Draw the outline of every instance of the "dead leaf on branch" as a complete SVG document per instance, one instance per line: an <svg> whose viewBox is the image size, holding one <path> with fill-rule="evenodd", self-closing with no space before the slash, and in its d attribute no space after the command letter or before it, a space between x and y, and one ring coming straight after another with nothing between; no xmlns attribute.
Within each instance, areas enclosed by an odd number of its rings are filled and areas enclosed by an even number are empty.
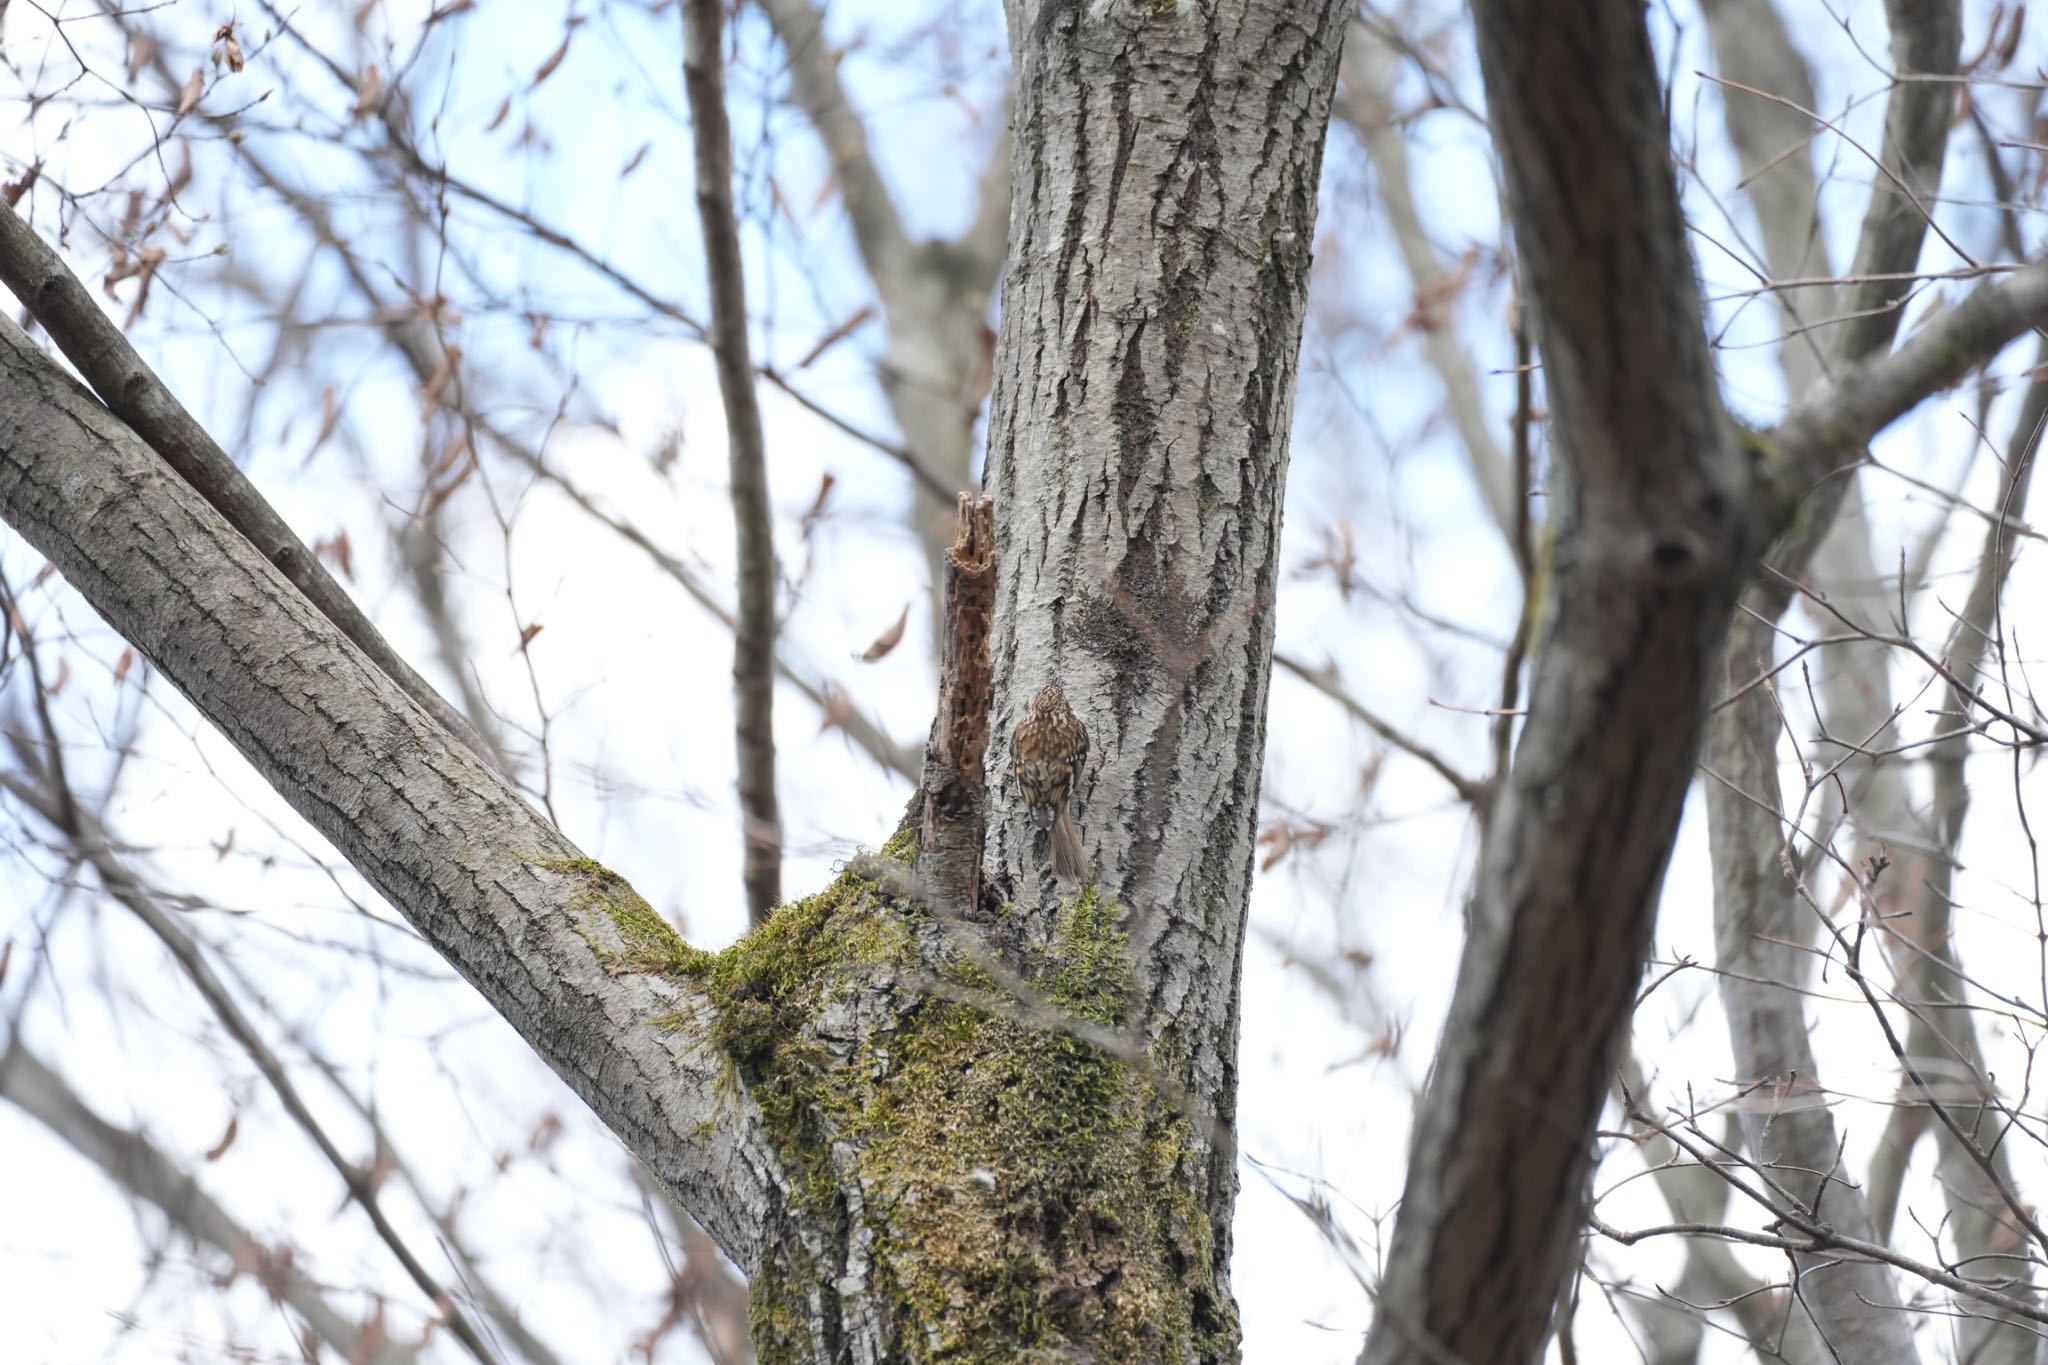
<svg viewBox="0 0 2048 1365"><path fill-rule="evenodd" d="M225 1154L235 1141L238 1131L238 1116L231 1115L225 1131L219 1141L204 1153L204 1158L208 1163L217 1161Z"/></svg>
<svg viewBox="0 0 2048 1365"><path fill-rule="evenodd" d="M353 581L352 558L352 546L346 529L315 542L313 549L316 558L333 564L346 580Z"/></svg>
<svg viewBox="0 0 2048 1365"><path fill-rule="evenodd" d="M196 66L180 90L178 101L175 107L175 116L182 117L191 111L200 100L203 90L203 70Z"/></svg>
<svg viewBox="0 0 2048 1365"><path fill-rule="evenodd" d="M822 721L818 733L822 734L833 729L844 729L847 721L853 716L853 705L849 696L835 684L827 683L824 702L821 708Z"/></svg>
<svg viewBox="0 0 2048 1365"><path fill-rule="evenodd" d="M150 63L156 54L158 45L152 37L138 34L130 38L126 69L126 81L132 85L142 68Z"/></svg>
<svg viewBox="0 0 2048 1365"><path fill-rule="evenodd" d="M238 23L231 21L221 25L214 35L214 61L217 66L225 64L231 73L241 73L244 68L244 55L235 34Z"/></svg>
<svg viewBox="0 0 2048 1365"><path fill-rule="evenodd" d="M323 390L321 423L308 456L318 451L332 435L338 423L340 414L337 391L334 386L330 385Z"/></svg>
<svg viewBox="0 0 2048 1365"><path fill-rule="evenodd" d="M30 165L19 179L7 182L0 190L0 195L10 207L18 205L21 197L39 180L43 164L39 161Z"/></svg>
<svg viewBox="0 0 2048 1365"><path fill-rule="evenodd" d="M883 659L895 649L901 641L905 631L910 604L906 602L897 620L876 638L858 658L862 663L872 663Z"/></svg>
<svg viewBox="0 0 2048 1365"><path fill-rule="evenodd" d="M1300 577L1307 578L1326 572L1331 576L1343 600L1349 602L1358 581L1356 573L1358 560L1353 533L1347 522L1339 522L1323 527L1324 552L1304 562L1299 572Z"/></svg>
<svg viewBox="0 0 2048 1365"><path fill-rule="evenodd" d="M358 78L356 87L357 99L351 110L351 118L359 120L375 112L382 106L385 96L385 84L380 68L373 64L364 69Z"/></svg>
<svg viewBox="0 0 2048 1365"><path fill-rule="evenodd" d="M113 248L114 260L103 282L103 292L110 298L118 298L114 285L132 277L139 281L137 292L123 326L131 326L139 317L146 303L155 274L167 256L164 248L152 245L141 248L131 257L120 243L116 242Z"/></svg>
<svg viewBox="0 0 2048 1365"><path fill-rule="evenodd" d="M1284 821L1276 821L1259 834L1256 842L1269 850L1260 862L1260 872L1269 871L1296 849L1313 849L1327 840L1334 831L1332 826L1319 821L1310 822L1302 825L1291 825Z"/></svg>
<svg viewBox="0 0 2048 1365"><path fill-rule="evenodd" d="M431 410L437 403L441 392L455 376L463 356L462 348L458 344L450 343L444 346L439 366L421 386L421 395L424 408Z"/></svg>
<svg viewBox="0 0 2048 1365"><path fill-rule="evenodd" d="M573 16L568 20L563 38L559 46L538 68L529 86L529 90L536 88L556 71L566 57L575 30L582 22L581 17Z"/></svg>

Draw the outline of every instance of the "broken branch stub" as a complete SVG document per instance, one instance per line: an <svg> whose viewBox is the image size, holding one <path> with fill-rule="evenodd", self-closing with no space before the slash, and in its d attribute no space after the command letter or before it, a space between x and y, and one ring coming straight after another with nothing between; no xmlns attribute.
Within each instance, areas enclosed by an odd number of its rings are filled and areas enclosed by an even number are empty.
<svg viewBox="0 0 2048 1365"><path fill-rule="evenodd" d="M943 653L937 710L925 755L919 873L937 903L959 914L972 914L976 904L985 832L984 762L988 744L993 682L990 642L995 601L995 554L994 499L963 493L959 495L956 540L945 554Z"/></svg>

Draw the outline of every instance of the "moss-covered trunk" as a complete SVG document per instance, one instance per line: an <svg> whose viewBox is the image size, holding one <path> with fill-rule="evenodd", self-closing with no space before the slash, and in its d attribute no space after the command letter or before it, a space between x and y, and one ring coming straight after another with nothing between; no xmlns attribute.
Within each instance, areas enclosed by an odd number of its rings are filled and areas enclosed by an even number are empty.
<svg viewBox="0 0 2048 1365"><path fill-rule="evenodd" d="M1016 70L1015 195L986 478L999 516L988 834L977 903L937 905L898 845L698 970L717 1009L719 1039L776 1163L754 1277L756 1342L766 1361L1235 1360L1239 1337L1228 1282L1239 961L1253 850L1286 453L1322 149L1346 6L1268 2L1011 5ZM1091 736L1075 802L1094 880L1063 895L1010 774L1009 736L1033 692L1057 678Z"/></svg>

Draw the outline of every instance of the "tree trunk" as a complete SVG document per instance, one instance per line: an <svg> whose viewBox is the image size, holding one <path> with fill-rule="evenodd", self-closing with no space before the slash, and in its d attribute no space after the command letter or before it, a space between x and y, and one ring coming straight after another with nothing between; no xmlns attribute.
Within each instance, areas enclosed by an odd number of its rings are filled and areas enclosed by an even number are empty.
<svg viewBox="0 0 2048 1365"><path fill-rule="evenodd" d="M784 995L761 1062L765 1074L810 1069L782 1120L800 1147L828 1155L769 1228L756 1331L766 1359L1231 1360L1239 1343L1226 1269L1236 1167L1232 1133L1239 962L1255 831L1282 491L1321 156L1345 9L1242 1L1213 7L1013 7L1015 204L988 460L998 526L989 827L978 902L937 904L916 948L879 948L895 989L869 989L859 1005ZM1095 878L1078 897L1058 898L1045 841L1010 779L1009 737L1033 693L1058 678L1092 740L1076 801ZM784 923L792 948L841 929L848 950L876 925L846 899L802 906ZM903 990L909 958L934 982ZM878 871L901 894L938 896Z"/></svg>

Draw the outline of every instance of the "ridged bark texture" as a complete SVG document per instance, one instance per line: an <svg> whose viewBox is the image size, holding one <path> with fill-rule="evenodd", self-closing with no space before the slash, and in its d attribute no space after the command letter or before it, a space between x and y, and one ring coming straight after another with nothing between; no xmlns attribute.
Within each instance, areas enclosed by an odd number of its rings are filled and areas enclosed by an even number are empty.
<svg viewBox="0 0 2048 1365"><path fill-rule="evenodd" d="M1226 1263L1235 1180L1231 1135L1240 964L1263 752L1282 494L1325 133L1348 6L1266 0L1105 5L1064 2L1010 6L1016 75L1011 254L1002 307L987 465L999 515L995 735L1010 736L1037 688L1057 677L1092 739L1074 805L1102 896L1119 907L1135 967L1135 1026L1176 1074L1205 1124L1195 1179L1213 1226L1215 1294L1227 1302ZM1025 941L1051 935L1056 894L1046 837L1026 815L1002 744L991 760L992 804L985 881L1024 912L1005 929Z"/></svg>

